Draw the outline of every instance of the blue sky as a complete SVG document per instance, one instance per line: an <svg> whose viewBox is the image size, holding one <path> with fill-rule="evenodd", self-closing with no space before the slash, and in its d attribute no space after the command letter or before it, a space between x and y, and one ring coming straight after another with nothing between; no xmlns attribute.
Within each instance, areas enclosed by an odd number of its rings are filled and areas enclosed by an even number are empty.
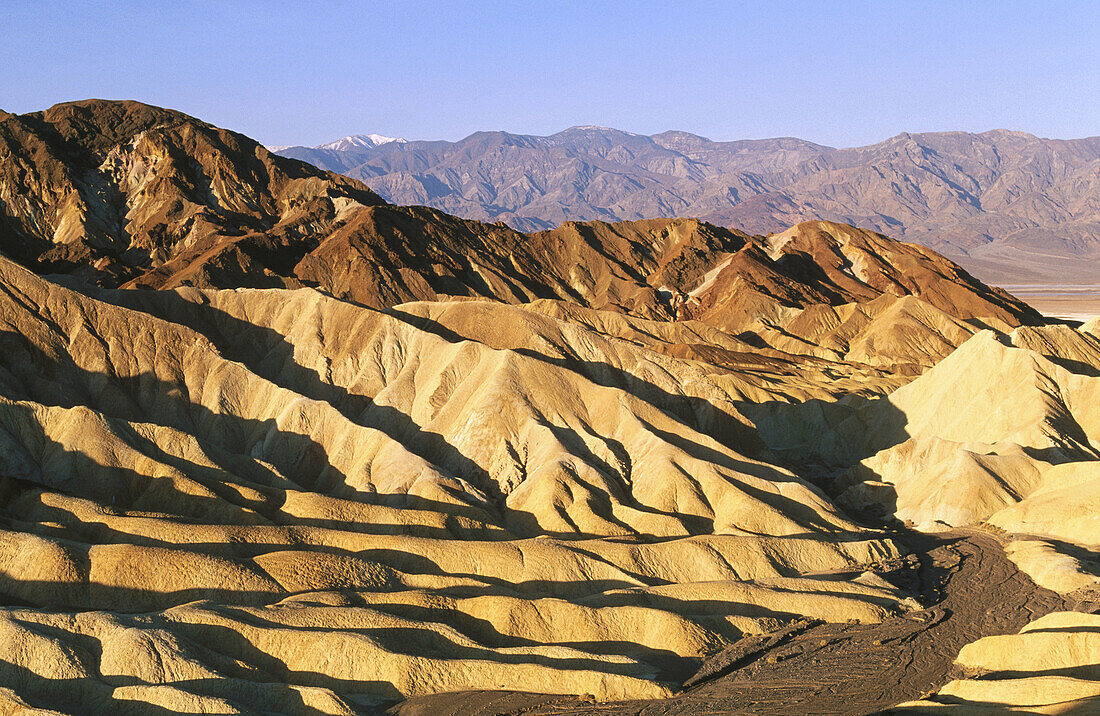
<svg viewBox="0 0 1100 716"><path fill-rule="evenodd" d="M13 112L35 111L62 101L91 97L135 99L181 110L270 144L318 143L349 134L371 132L421 139L456 139L483 128L544 135L576 124L599 124L645 134L678 128L718 139L794 136L836 146L873 143L903 131L1015 129L1065 139L1100 134L1100 2L1075 2L673 2L231 2L31 2L4 0L0 25L0 108Z"/></svg>

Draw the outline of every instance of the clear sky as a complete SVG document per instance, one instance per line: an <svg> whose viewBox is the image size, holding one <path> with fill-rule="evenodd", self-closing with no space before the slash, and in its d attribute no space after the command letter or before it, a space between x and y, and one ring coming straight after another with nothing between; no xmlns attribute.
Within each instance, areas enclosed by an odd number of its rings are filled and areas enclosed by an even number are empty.
<svg viewBox="0 0 1100 716"><path fill-rule="evenodd" d="M620 2L589 0L582 2L324 2L178 1L172 2L5 0L0 5L0 107L12 113L39 110L59 102L90 97L135 99L180 110L271 144L316 144L350 134L374 132L414 139L457 139L484 128L545 135L576 124L598 124L646 134L679 128L716 139L794 136L840 147L876 142L903 131L1017 129L1048 137L1069 138L1100 135L1100 1L894 2L890 1Z"/></svg>

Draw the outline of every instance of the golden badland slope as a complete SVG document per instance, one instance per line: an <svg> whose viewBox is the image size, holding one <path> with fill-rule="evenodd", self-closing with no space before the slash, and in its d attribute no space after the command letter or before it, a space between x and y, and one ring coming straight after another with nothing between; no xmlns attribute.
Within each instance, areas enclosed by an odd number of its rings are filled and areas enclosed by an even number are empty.
<svg viewBox="0 0 1100 716"><path fill-rule="evenodd" d="M963 647L956 662L957 666L971 677L951 681L928 699L903 704L889 712L900 714L995 714L1008 713L1055 714L1094 713L1100 698L1100 679L1096 673L1100 659L1100 615L1071 612L1054 612L1031 622L1019 634L986 637Z"/></svg>
<svg viewBox="0 0 1100 716"><path fill-rule="evenodd" d="M1100 355L1100 339L1064 326L1017 329L1008 335L981 332L919 378L867 409L888 424L890 412L904 423L905 440L874 453L841 479L854 483L848 499L879 501L893 491L891 509L898 517L923 526L976 524L1011 506L1019 517L998 516L1005 528L1039 520L1024 504L1016 505L1044 483L1046 473L1058 466L1051 475L1067 474L1065 463L1084 462L1100 478ZM1089 532L1088 524L1096 525L1094 510L1074 511L1070 504L1062 505L1059 531L1077 541ZM868 432L872 442L890 439L882 433ZM1072 475L1084 475L1090 470L1075 467ZM1076 498L1086 499L1087 492L1076 490ZM1086 523L1074 526L1073 519L1084 519Z"/></svg>
<svg viewBox="0 0 1100 716"><path fill-rule="evenodd" d="M0 265L0 369L4 518L0 542L0 582L10 606L3 608L3 683L27 703L143 711L149 703L172 709L346 713L369 701L455 689L508 687L612 697L664 695L688 658L795 617L876 620L902 607L903 594L874 575L845 580L816 575L897 556L891 541L855 526L795 475L747 456L691 426L708 417L691 402L732 402L738 382L764 392L770 380L729 374L728 393L716 371L526 309L485 302L410 305L380 312L303 290L101 292L99 299L51 284L4 260ZM691 385L708 396L625 389L665 374L663 386ZM491 346L493 335L523 335L515 349Z"/></svg>
<svg viewBox="0 0 1100 716"><path fill-rule="evenodd" d="M1079 330L1057 325L1018 328L1008 333L980 332L915 380L885 396L871 399L845 398L833 403L762 404L743 411L756 424L765 443L790 464L819 464L838 476L833 483L841 505L903 520L922 529L987 524L1012 535L1007 554L1040 585L1065 594L1100 584L1094 552L1100 543L1100 340L1088 325Z"/></svg>

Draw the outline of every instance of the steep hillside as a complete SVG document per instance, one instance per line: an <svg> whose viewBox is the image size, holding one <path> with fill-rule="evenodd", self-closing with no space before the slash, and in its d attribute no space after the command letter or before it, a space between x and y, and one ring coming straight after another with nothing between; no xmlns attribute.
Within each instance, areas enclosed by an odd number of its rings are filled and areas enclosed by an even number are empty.
<svg viewBox="0 0 1100 716"><path fill-rule="evenodd" d="M274 155L245 136L217 128L183 114L138 103L91 100L59 105L45 111L0 118L0 248L6 254L39 271L72 273L102 285L119 285L169 264L192 264L201 259L208 281L246 285L282 285L285 268L337 227L350 208L385 203L358 182Z"/></svg>
<svg viewBox="0 0 1100 716"><path fill-rule="evenodd" d="M864 304L879 296L914 297L973 326L1034 324L1040 316L1001 290L986 287L957 266L930 251L838 224L808 223L765 240L695 220L567 223L553 230L523 234L502 225L463 220L429 208L388 206L356 182L272 155L248 139L176 113L129 102L86 101L5 119L0 125L6 144L0 170L0 251L39 272L67 273L104 286L159 288L315 287L333 296L376 308L412 301L477 296L519 305L548 299L655 320L695 319L734 334L749 330L760 341L789 352L844 358L861 339L868 320L853 317L845 305ZM869 361L928 363L904 348L897 356L886 350ZM613 145L591 148L614 156Z"/></svg>
<svg viewBox="0 0 1100 716"><path fill-rule="evenodd" d="M708 377L707 369L523 309L485 302L410 305L380 312L301 290L102 292L97 300L47 282L0 260L0 422L3 445L0 591L12 606L0 609L2 683L29 702L93 706L147 702L187 711L244 706L278 711L344 713L356 705L448 690L520 687L554 693L591 693L602 699L665 696L689 661L744 633L764 631L801 614L832 621L878 620L903 607L904 593L861 570L900 552L890 539L852 524L817 491L789 472L751 457L761 446L727 431L725 445L701 431L714 425L703 406L731 405L740 380L767 395L768 364ZM493 334L516 337L509 348L491 347ZM815 574L855 569L845 581Z"/></svg>

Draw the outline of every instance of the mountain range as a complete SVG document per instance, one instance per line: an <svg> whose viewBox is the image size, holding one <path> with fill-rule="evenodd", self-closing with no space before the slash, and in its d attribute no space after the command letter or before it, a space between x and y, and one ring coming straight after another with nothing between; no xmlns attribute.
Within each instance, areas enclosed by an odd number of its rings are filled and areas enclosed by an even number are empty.
<svg viewBox="0 0 1100 716"><path fill-rule="evenodd" d="M987 285L933 249L846 224L815 219L762 236L692 218L573 222L529 232L386 201L358 180L273 153L242 134L144 103L88 100L0 118L0 713L531 714L873 713L984 712L1006 705L1049 713L1087 712L1100 696L1100 574L1095 566L1100 484L1100 318L1079 325L1050 321L1005 290Z"/></svg>
<svg viewBox="0 0 1100 716"><path fill-rule="evenodd" d="M389 202L432 206L462 217L503 222L522 230L548 229L570 220L615 221L662 217L692 217L753 233L773 233L799 221L821 219L846 223L926 245L956 260L986 280L1011 283L1095 283L1100 271L1100 137L1054 141L1015 131L904 133L874 145L839 149L791 138L719 142L678 130L647 136L602 127L580 126L548 136L479 131L459 141L412 141L370 145L279 148L279 153L361 180Z"/></svg>

